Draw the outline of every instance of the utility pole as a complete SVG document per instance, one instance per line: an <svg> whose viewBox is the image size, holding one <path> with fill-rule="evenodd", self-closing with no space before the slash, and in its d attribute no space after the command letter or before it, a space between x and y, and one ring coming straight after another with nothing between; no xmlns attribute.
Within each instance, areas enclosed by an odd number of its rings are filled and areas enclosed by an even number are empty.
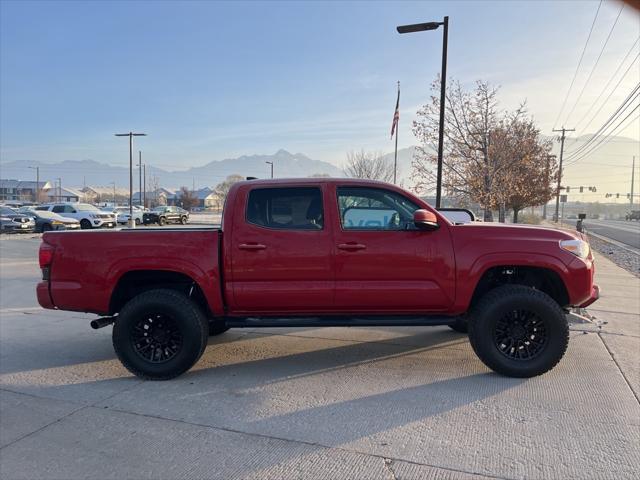
<svg viewBox="0 0 640 480"><path fill-rule="evenodd" d="M556 224L559 220L559 211L560 195L562 175L563 155L564 144L566 135L565 136L566 132L572 132L576 129L567 129L563 127L562 129L553 129L552 132L562 132L561 139L561 147L560 154L558 175L556 196L555 217Z"/></svg>
<svg viewBox="0 0 640 480"><path fill-rule="evenodd" d="M139 149L139 161L138 165L139 171L139 200L138 204L140 205L140 204L142 200L142 165L141 156L141 152Z"/></svg>
<svg viewBox="0 0 640 480"><path fill-rule="evenodd" d="M113 196L112 201L114 209L116 206L116 186L115 181L114 181L109 184L112 185L113 185Z"/></svg>
<svg viewBox="0 0 640 480"><path fill-rule="evenodd" d="M133 168L132 151L133 145L132 140L134 136L146 136L146 133L135 133L131 132L120 134L115 134L115 136L129 136L129 200L129 204L130 216L128 224L128 228L135 228L135 223L133 219L132 197L133 183Z"/></svg>
<svg viewBox="0 0 640 480"><path fill-rule="evenodd" d="M634 198L634 186L635 166L635 156L633 156L632 165L631 183L630 196L630 210L633 210Z"/></svg>
<svg viewBox="0 0 640 480"><path fill-rule="evenodd" d="M271 174L271 179L275 178L273 177L274 167L273 163L275 162L271 161L267 161L264 163L270 164Z"/></svg>
<svg viewBox="0 0 640 480"><path fill-rule="evenodd" d="M34 203L39 203L39 199L40 195L39 196L40 191L39 184L39 166L34 167L32 166L27 167L30 169L35 169L36 171L36 185L34 189Z"/></svg>
<svg viewBox="0 0 640 480"><path fill-rule="evenodd" d="M61 202L62 194L62 185L61 178L59 177L57 178L58 184L58 192L57 201L60 202Z"/></svg>

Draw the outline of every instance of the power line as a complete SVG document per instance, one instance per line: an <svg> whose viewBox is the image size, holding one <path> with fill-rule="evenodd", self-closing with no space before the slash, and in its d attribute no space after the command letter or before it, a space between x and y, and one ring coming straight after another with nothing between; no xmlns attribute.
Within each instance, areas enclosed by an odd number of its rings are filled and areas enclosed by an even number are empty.
<svg viewBox="0 0 640 480"><path fill-rule="evenodd" d="M608 81L596 99L596 100L591 103L591 105L587 111L576 124L576 128L580 127L579 126L589 114L598 102L611 83L618 73L624 64L631 53L636 51L636 46L640 40L639 36L635 41L622 60L619 64L615 71L610 77ZM629 67L625 72L625 73L612 92L613 93L620 83L622 79L626 76L632 64L637 60L640 55L640 52L632 62L632 63ZM606 99L605 102L606 105Z"/></svg>
<svg viewBox="0 0 640 480"><path fill-rule="evenodd" d="M579 94L564 123L567 124L569 120L580 100L594 73L612 34L624 8L625 4L623 3L613 24L608 34L597 58Z"/></svg>
<svg viewBox="0 0 640 480"><path fill-rule="evenodd" d="M580 160L592 154L596 150L608 142L608 141L616 132L619 128L634 112L640 108L640 104L630 111L624 119L616 125L612 131L600 140L597 144L592 147L589 151L582 154L577 158L573 157L573 161L568 164L569 165L574 164ZM625 128L632 123L637 119L640 118L640 114L630 121L629 124L625 126Z"/></svg>
<svg viewBox="0 0 640 480"><path fill-rule="evenodd" d="M638 92L640 89L640 84L639 82L616 110L589 140L575 150L567 152L567 159L570 159L586 149L593 143L598 140L598 137L609 125L620 117L629 105L635 100L634 96L638 96Z"/></svg>
<svg viewBox="0 0 640 480"><path fill-rule="evenodd" d="M609 94L605 100L589 121L582 130L585 131L591 124L606 105L608 101L621 83L625 79L627 74L635 63L640 57L640 53L638 53L634 59L630 64L625 72L619 80L612 91Z"/></svg>
<svg viewBox="0 0 640 480"><path fill-rule="evenodd" d="M594 28L602 2L602 0L600 1L587 38L581 54L569 88L562 104L559 114L554 123L553 130L557 126L558 122L564 111L565 106L574 84L579 70L586 50Z"/></svg>

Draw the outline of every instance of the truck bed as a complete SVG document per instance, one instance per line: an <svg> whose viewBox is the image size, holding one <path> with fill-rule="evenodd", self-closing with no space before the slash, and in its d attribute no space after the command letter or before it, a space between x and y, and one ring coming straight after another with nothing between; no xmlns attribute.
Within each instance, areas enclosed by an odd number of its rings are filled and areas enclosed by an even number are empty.
<svg viewBox="0 0 640 480"><path fill-rule="evenodd" d="M196 282L210 305L222 305L220 284L219 252L221 236L220 228L191 228L97 231L65 232L46 232L43 237L43 242L55 248L49 274L50 282L43 282L39 285L38 294L40 303L50 303L58 309L106 314L110 313L110 302L115 289L124 275L142 274L146 271L166 271L185 275Z"/></svg>

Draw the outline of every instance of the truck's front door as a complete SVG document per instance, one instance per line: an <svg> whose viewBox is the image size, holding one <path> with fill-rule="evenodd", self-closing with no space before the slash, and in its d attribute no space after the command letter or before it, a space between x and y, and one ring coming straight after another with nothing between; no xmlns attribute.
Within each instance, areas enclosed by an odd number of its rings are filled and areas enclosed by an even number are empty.
<svg viewBox="0 0 640 480"><path fill-rule="evenodd" d="M257 186L239 191L234 216L231 243L231 276L227 285L231 286L234 295L229 300L231 308L235 313L249 312L253 313L318 312L331 310L333 302L332 236L325 214L324 186L303 186L271 187Z"/></svg>
<svg viewBox="0 0 640 480"><path fill-rule="evenodd" d="M416 229L413 223L413 212L421 207L399 193L382 187L369 187L337 186L334 198L338 218L334 227L335 259L335 308L344 311L380 313L389 312L421 312L443 310L453 304L455 288L455 259L447 226L431 232Z"/></svg>

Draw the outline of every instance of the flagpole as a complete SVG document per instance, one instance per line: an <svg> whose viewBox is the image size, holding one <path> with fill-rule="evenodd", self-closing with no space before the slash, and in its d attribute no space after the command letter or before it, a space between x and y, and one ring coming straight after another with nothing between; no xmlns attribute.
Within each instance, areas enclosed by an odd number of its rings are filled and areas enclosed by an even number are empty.
<svg viewBox="0 0 640 480"><path fill-rule="evenodd" d="M395 141L394 162L394 184L398 183L397 182L397 162L398 140L398 131L399 117L398 120L396 124L395 137ZM398 102L399 104L400 88L400 83L399 81L397 82L398 86Z"/></svg>

